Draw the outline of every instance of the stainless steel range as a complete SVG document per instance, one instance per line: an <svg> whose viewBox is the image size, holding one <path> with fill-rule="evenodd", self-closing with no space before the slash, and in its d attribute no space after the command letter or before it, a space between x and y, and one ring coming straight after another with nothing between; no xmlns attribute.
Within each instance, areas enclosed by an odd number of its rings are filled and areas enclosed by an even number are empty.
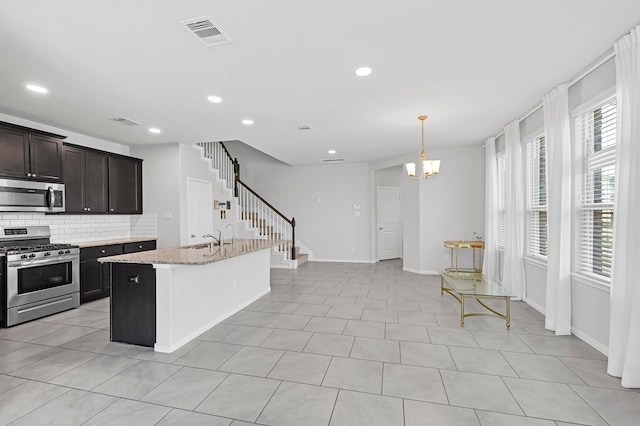
<svg viewBox="0 0 640 426"><path fill-rule="evenodd" d="M1 325L7 327L79 306L79 247L66 244L50 244L50 230L48 226L12 226L10 227L0 227L0 253L4 254L2 267L5 276L0 282L2 286L1 297L3 304L0 314Z"/></svg>

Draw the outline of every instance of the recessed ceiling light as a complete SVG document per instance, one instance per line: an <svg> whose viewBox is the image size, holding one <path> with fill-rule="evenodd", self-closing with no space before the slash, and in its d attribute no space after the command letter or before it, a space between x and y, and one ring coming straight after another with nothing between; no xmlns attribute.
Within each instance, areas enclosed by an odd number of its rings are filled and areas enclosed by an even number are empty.
<svg viewBox="0 0 640 426"><path fill-rule="evenodd" d="M367 76L371 74L372 73L372 69L369 67L359 67L355 72L356 75L361 76Z"/></svg>
<svg viewBox="0 0 640 426"><path fill-rule="evenodd" d="M210 96L207 98L210 102L215 103L220 103L222 100L223 99L217 96Z"/></svg>
<svg viewBox="0 0 640 426"><path fill-rule="evenodd" d="M149 132L152 133L157 134L161 133L161 130L157 128L149 128Z"/></svg>
<svg viewBox="0 0 640 426"><path fill-rule="evenodd" d="M26 85L27 89L28 89L34 92L45 94L49 92L49 90L48 89L41 86L36 85L32 84L28 84Z"/></svg>
<svg viewBox="0 0 640 426"><path fill-rule="evenodd" d="M333 154L331 155L336 154L336 150L330 150L329 149L328 154Z"/></svg>
<svg viewBox="0 0 640 426"><path fill-rule="evenodd" d="M243 119L242 122L242 124L249 126L254 124L254 121L250 119Z"/></svg>

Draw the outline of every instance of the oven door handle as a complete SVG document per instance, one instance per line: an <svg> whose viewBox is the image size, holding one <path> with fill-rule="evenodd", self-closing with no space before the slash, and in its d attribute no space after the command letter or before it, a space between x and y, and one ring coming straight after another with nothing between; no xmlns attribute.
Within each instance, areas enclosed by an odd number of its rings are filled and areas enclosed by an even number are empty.
<svg viewBox="0 0 640 426"><path fill-rule="evenodd" d="M20 268L37 266L41 266L49 264L53 264L64 263L70 261L74 261L80 258L76 255L69 255L71 256L57 257L50 259L22 260L20 260L7 262L7 268Z"/></svg>

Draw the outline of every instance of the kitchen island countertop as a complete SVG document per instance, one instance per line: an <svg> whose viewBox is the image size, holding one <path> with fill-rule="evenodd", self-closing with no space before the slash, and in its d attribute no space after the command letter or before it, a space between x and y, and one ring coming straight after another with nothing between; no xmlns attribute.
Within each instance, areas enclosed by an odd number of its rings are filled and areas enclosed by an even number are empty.
<svg viewBox="0 0 640 426"><path fill-rule="evenodd" d="M245 254L265 249L286 243L286 241L269 240L259 239L238 239L234 245L230 240L224 241L224 249L221 255L219 246L215 246L212 253L209 244L199 244L190 246L166 248L99 258L98 262L123 263L151 264L186 265L203 265L239 256Z"/></svg>

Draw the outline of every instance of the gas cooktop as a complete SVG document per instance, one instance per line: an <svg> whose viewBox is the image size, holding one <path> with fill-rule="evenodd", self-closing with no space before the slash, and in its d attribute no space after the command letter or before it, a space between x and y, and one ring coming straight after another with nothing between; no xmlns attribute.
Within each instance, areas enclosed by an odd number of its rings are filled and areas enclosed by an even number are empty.
<svg viewBox="0 0 640 426"><path fill-rule="evenodd" d="M70 249L79 247L76 245L57 243L59 244L40 244L28 245L6 246L0 246L0 253L11 254L28 253L44 251L50 251Z"/></svg>

